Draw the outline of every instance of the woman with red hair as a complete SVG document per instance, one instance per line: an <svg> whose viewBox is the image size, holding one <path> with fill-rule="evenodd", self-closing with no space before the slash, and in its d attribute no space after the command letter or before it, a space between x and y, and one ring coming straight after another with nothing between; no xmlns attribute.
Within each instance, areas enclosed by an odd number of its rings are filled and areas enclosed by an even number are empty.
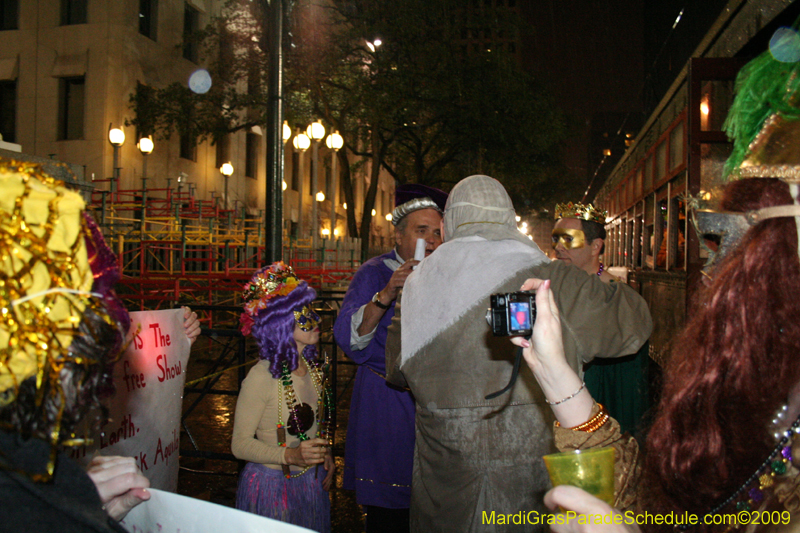
<svg viewBox="0 0 800 533"><path fill-rule="evenodd" d="M797 348L800 344L800 267L795 219L784 216L763 220L751 228L732 252L717 266L691 321L677 340L667 367L661 402L647 440L645 460L639 461L638 447L632 437L620 435L618 424L595 402L578 377L564 362L559 318L547 283L530 279L522 289L537 288L538 315L532 340L515 339L551 404L558 421L555 431L556 444L562 451L613 445L617 450L615 506L625 511L665 515L672 512L682 530L684 512L698 516L697 530L713 529L702 524L705 515L734 514L741 511L777 510L783 524L789 521L790 513L797 511L800 492L800 473L792 463L792 442L800 422L800 367L797 363ZM729 184L721 205L723 210L753 213L762 208L792 204L788 185L776 179L746 179ZM608 515L618 511L576 487L560 486L549 492L544 502L581 514ZM575 520L568 524L552 526L554 531L573 531L580 524Z"/></svg>

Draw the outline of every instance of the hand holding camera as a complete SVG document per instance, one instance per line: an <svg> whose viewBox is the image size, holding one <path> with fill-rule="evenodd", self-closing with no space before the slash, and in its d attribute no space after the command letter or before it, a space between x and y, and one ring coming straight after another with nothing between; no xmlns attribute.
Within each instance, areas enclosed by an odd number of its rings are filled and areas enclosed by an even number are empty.
<svg viewBox="0 0 800 533"><path fill-rule="evenodd" d="M528 279L522 287L523 291L536 290L534 300L536 308L535 322L533 325L530 340L520 336L512 336L511 343L523 347L523 357L541 384L543 380L547 382L557 382L562 379L565 372L574 374L566 361L563 344L560 314L553 293L550 288L550 280Z"/></svg>
<svg viewBox="0 0 800 533"><path fill-rule="evenodd" d="M496 336L520 336L529 337L532 333L536 315L535 293L530 291L519 291L521 292L491 294L490 299L490 308L487 312L486 318L492 328L492 333Z"/></svg>

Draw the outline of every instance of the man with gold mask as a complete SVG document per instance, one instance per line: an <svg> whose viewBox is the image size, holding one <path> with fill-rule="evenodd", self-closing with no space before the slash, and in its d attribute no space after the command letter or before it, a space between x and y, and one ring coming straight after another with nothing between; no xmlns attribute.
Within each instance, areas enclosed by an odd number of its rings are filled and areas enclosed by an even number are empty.
<svg viewBox="0 0 800 533"><path fill-rule="evenodd" d="M605 406L620 423L624 431L634 432L649 403L648 397L647 370L649 343L645 343L637 353L626 357L611 359L599 358L586 365L584 379L587 386L599 403ZM558 259L578 267L589 274L598 276L603 282L610 283L623 281L609 273L600 259L604 251L606 211L597 209L591 204L571 203L557 204L555 211L556 222L552 234L552 244Z"/></svg>
<svg viewBox="0 0 800 533"><path fill-rule="evenodd" d="M606 212L595 209L591 203L587 205L568 203L556 205L555 213L556 223L552 233L552 243L558 259L572 264L590 274L597 274L603 282L616 282L616 278L607 272L600 258L604 251L604 241L606 237L606 232L604 227Z"/></svg>

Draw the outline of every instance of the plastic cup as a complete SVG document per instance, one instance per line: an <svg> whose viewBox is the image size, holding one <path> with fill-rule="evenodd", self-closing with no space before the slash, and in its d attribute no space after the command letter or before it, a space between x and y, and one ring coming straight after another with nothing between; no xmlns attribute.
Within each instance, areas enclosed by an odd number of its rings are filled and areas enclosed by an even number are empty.
<svg viewBox="0 0 800 533"><path fill-rule="evenodd" d="M614 503L614 473L615 451L613 447L606 447L597 449L581 450L545 455L543 458L553 486L564 485L572 485L580 488L604 501L610 505Z"/></svg>

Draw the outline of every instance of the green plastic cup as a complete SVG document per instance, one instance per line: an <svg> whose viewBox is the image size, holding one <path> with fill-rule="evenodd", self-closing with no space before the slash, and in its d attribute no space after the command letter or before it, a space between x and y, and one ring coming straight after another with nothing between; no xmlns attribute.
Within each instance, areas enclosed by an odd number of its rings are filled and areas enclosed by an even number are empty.
<svg viewBox="0 0 800 533"><path fill-rule="evenodd" d="M564 485L572 485L580 488L604 501L610 505L614 503L614 473L615 451L613 447L606 447L597 449L581 450L545 455L543 458L553 486Z"/></svg>

